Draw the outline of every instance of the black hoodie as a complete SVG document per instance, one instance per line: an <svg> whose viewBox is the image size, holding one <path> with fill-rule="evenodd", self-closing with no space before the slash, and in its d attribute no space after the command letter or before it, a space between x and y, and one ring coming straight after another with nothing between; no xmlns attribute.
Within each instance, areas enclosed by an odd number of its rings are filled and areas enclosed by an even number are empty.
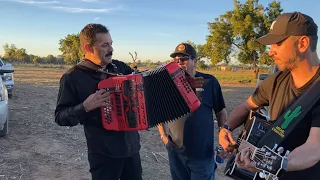
<svg viewBox="0 0 320 180"><path fill-rule="evenodd" d="M98 84L101 80L101 73L94 71L94 70L76 65L66 72L63 75L60 81L60 86L55 114L55 122L61 126L75 126L80 123L84 126L84 130L87 141L88 151L90 153L99 153L110 157L119 158L123 158L131 156L139 152L140 148L140 137L137 131L131 132L124 132L108 131L104 129L102 125L100 109L98 108L89 112L85 112L82 102L83 103L88 96L96 92ZM112 60L112 64L110 64L106 67L106 71L111 72L121 73L124 75L130 74L134 71L126 64L117 60Z"/></svg>

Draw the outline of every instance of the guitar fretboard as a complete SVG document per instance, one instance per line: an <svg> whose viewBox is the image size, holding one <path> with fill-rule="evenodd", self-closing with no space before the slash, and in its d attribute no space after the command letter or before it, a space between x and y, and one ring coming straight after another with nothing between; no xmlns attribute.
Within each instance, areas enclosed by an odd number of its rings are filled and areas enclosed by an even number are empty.
<svg viewBox="0 0 320 180"><path fill-rule="evenodd" d="M242 151L244 149L249 147L252 153L256 148L256 147L250 143L243 139L242 139L239 146L238 151Z"/></svg>

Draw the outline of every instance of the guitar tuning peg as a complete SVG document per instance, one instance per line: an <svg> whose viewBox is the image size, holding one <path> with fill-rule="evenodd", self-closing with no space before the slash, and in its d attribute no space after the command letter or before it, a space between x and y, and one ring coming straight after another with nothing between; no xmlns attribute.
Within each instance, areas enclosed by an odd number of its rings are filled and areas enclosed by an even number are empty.
<svg viewBox="0 0 320 180"><path fill-rule="evenodd" d="M284 156L285 157L287 157L289 155L290 151L288 150L287 150Z"/></svg>
<svg viewBox="0 0 320 180"><path fill-rule="evenodd" d="M264 172L259 172L259 177L263 179L267 176L266 175Z"/></svg>
<svg viewBox="0 0 320 180"><path fill-rule="evenodd" d="M277 151L279 155L283 153L284 152L284 148L283 147L279 147Z"/></svg>
<svg viewBox="0 0 320 180"><path fill-rule="evenodd" d="M275 151L278 146L278 144L275 144L272 150L274 151L274 149Z"/></svg>

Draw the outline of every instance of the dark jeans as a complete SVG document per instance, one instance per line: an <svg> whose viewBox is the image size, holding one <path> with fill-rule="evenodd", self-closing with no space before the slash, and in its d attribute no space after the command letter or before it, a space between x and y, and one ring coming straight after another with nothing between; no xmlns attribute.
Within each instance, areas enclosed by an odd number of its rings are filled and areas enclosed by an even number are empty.
<svg viewBox="0 0 320 180"><path fill-rule="evenodd" d="M88 153L88 158L90 166L90 172L92 176L92 180L142 180L142 171L140 155L139 153L131 157L125 158L112 158L99 154Z"/></svg>
<svg viewBox="0 0 320 180"><path fill-rule="evenodd" d="M215 170L216 167L215 162L213 157L205 159L201 159L189 158L184 155L181 153L181 149L176 149L176 147L169 142L166 146L168 151L169 163L171 174L172 180L214 180Z"/></svg>

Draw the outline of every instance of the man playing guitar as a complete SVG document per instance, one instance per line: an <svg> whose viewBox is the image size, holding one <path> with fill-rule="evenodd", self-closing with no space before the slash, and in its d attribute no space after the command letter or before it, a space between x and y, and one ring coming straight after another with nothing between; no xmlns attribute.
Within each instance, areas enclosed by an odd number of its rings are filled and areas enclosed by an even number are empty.
<svg viewBox="0 0 320 180"><path fill-rule="evenodd" d="M266 45L271 45L269 53L273 58L280 71L268 77L260 84L252 95L243 103L238 106L233 110L224 126L220 129L219 136L219 143L225 151L231 152L236 143L232 136L231 132L242 124L251 110L256 110L260 107L265 106L269 106L270 120L276 120L286 109L293 102L316 82L320 76L319 59L316 52L317 42L317 27L312 18L304 14L297 12L292 13L285 13L279 16L272 24L269 34L258 39L257 42ZM284 172L279 180L298 180L302 179L309 180L320 180L320 102L319 101L299 123L296 127L280 145L290 151L286 163L282 165ZM251 172L257 172L256 163L250 157L250 149L245 148L236 155L235 161L238 168L244 169Z"/></svg>

